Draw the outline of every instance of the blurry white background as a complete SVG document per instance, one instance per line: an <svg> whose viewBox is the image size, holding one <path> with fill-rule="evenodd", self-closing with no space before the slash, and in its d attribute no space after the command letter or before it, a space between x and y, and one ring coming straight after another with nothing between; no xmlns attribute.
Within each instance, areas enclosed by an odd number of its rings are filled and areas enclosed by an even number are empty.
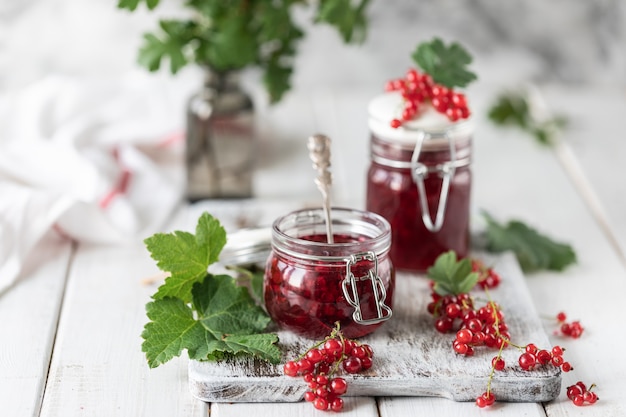
<svg viewBox="0 0 626 417"><path fill-rule="evenodd" d="M475 56L475 66L482 79L498 84L510 83L517 80L571 84L598 84L622 87L626 86L626 3L620 0L557 0L547 2L543 0L470 0L462 2L451 0L372 0L370 11L370 29L367 41L359 47L343 47L334 31L327 27L314 27L301 44L293 86L297 89L330 88L371 88L377 92L385 79L402 74L411 63L409 56L417 43L437 35L449 40L461 40ZM136 57L142 33L156 28L158 17L180 15L182 0L163 0L155 12L148 12L143 4L133 13L116 9L117 0L0 0L0 91L18 89L53 72L75 76L114 77L137 68ZM298 18L309 30L307 11Z"/></svg>

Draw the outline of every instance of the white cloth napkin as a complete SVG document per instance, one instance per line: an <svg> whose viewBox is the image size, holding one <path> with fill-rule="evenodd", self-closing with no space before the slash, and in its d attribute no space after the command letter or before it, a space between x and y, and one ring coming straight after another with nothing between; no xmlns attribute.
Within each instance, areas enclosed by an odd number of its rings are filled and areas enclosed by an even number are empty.
<svg viewBox="0 0 626 417"><path fill-rule="evenodd" d="M183 137L185 100L189 92L174 81L135 72L119 80L78 80L65 77L51 76L11 96L0 96L0 295L18 278L24 260L43 235L53 229L69 238L82 242L113 243L145 238L161 225L181 201L184 191Z"/></svg>

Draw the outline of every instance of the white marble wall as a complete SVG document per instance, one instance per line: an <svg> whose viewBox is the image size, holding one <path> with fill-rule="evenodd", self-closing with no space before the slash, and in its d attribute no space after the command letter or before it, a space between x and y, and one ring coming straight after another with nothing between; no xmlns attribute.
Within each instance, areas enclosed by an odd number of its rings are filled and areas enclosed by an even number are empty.
<svg viewBox="0 0 626 417"><path fill-rule="evenodd" d="M368 40L363 46L346 48L339 44L337 35L327 28L317 27L310 31L301 47L294 84L296 88L316 88L322 86L333 88L380 88L382 80L402 74L411 63L409 55L418 42L436 35L448 40L459 39L476 55L475 68L482 78L503 84L526 80L575 84L597 84L626 86L626 2L619 0L465 0L373 0L370 10L371 24ZM136 67L135 57L141 33L156 26L157 16L178 13L179 0L166 0L156 13L138 12L130 13L116 9L116 0L0 0L0 90L19 88L49 73L80 75L115 76ZM299 18L306 22L306 12Z"/></svg>

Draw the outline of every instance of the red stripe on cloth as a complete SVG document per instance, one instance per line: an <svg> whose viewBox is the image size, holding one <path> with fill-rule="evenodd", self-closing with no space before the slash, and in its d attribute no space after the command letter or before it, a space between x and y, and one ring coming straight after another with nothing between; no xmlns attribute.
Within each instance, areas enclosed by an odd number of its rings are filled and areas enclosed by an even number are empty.
<svg viewBox="0 0 626 417"><path fill-rule="evenodd" d="M117 196L123 194L127 192L128 187L132 174L130 170L124 168L120 177L115 187L112 189L100 200L99 205L102 209L108 207L112 200Z"/></svg>
<svg viewBox="0 0 626 417"><path fill-rule="evenodd" d="M185 137L185 133L186 132L183 131L179 132L175 132L166 136L160 141L157 143L157 147L167 147L177 143L183 141Z"/></svg>

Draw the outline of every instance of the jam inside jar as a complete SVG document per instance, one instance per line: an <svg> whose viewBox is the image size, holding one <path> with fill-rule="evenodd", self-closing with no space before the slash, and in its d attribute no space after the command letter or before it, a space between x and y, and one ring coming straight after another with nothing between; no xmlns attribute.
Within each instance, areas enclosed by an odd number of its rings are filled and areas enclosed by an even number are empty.
<svg viewBox="0 0 626 417"><path fill-rule="evenodd" d="M470 169L471 155L471 124L468 120L451 123L444 118L433 114L434 110L426 111L421 120L407 123L399 129L394 129L383 121L391 119L384 112L397 98L387 95L370 102L371 163L367 176L367 194L366 209L381 215L389 221L393 232L390 256L395 267L401 270L424 272L431 266L439 255L449 250L454 250L460 258L467 255L470 242L470 195L472 178Z"/></svg>
<svg viewBox="0 0 626 417"><path fill-rule="evenodd" d="M277 219L272 226L272 251L267 260L264 281L264 299L266 308L271 318L282 328L308 338L317 339L327 336L339 321L344 336L351 338L361 337L374 331L390 318L395 282L394 270L389 255L391 229L387 221L379 215L358 210L337 208L331 210L334 243L327 243L325 220L322 208L296 211Z"/></svg>

